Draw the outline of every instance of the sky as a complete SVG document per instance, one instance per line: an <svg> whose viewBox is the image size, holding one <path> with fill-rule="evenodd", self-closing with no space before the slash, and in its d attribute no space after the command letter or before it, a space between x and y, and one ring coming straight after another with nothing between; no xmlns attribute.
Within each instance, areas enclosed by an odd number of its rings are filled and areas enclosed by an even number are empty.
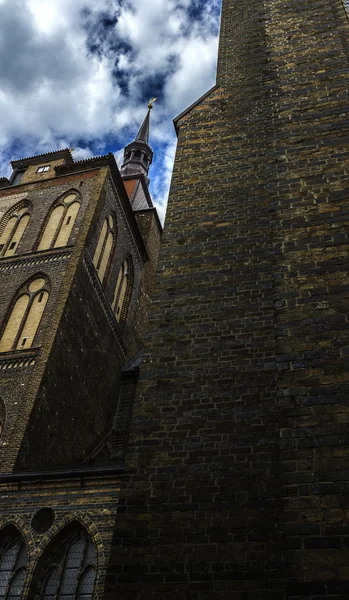
<svg viewBox="0 0 349 600"><path fill-rule="evenodd" d="M176 143L172 119L214 85L215 81L221 0L0 0L0 176L10 176L9 161L66 147L74 148L74 159L78 160L113 152L120 166L124 146L134 138L146 113L148 101L154 96L158 98L151 116L151 145L155 153L154 162L150 172L152 197L162 220L165 213Z"/></svg>

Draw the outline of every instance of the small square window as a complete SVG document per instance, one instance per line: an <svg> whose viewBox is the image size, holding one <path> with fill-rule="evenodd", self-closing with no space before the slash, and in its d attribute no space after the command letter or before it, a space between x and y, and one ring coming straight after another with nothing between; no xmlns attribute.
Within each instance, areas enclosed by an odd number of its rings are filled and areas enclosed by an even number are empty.
<svg viewBox="0 0 349 600"><path fill-rule="evenodd" d="M11 250L15 248L16 244L16 242L12 242L10 245L9 249Z"/></svg>
<svg viewBox="0 0 349 600"><path fill-rule="evenodd" d="M46 172L50 170L50 166L42 166L37 169L37 173L41 173Z"/></svg>
<svg viewBox="0 0 349 600"><path fill-rule="evenodd" d="M25 337L22 339L21 347L24 347L25 346L28 339L29 338Z"/></svg>

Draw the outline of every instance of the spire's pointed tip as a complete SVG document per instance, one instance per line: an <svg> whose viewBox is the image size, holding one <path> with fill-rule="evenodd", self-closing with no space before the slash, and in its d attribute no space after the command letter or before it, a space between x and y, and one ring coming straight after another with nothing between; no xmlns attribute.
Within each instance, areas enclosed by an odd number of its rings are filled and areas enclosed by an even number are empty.
<svg viewBox="0 0 349 600"><path fill-rule="evenodd" d="M153 109L153 105L154 103L157 99L156 97L150 100L148 105L148 109L151 110Z"/></svg>
<svg viewBox="0 0 349 600"><path fill-rule="evenodd" d="M136 140L137 141L141 141L146 143L147 145L149 142L150 118L150 113L151 109L148 105L148 110L144 120L137 135Z"/></svg>

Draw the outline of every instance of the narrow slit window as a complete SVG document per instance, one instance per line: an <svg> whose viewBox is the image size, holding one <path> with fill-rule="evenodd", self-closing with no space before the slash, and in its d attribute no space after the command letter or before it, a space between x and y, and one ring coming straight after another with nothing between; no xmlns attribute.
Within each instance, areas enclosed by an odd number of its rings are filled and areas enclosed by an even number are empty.
<svg viewBox="0 0 349 600"><path fill-rule="evenodd" d="M132 264L129 259L125 259L119 271L113 298L112 307L114 311L116 318L119 323L125 321L129 305L132 292L132 282L130 265Z"/></svg>
<svg viewBox="0 0 349 600"><path fill-rule="evenodd" d="M96 269L99 278L102 284L106 281L109 273L111 262L115 249L115 241L116 237L115 233L116 227L113 217L111 215L105 219L101 230L93 259L93 263Z"/></svg>

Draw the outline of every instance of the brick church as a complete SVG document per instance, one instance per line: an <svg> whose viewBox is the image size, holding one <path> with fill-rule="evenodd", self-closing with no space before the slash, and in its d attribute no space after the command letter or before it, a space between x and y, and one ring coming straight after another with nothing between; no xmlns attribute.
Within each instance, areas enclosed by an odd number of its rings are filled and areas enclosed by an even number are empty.
<svg viewBox="0 0 349 600"><path fill-rule="evenodd" d="M178 143L166 225L155 275L162 230L148 190L148 174L153 158L149 137L151 104L135 140L126 147L120 172L112 154L75 163L68 149L12 162L13 176L0 182L0 600L326 600L349 600L349 185L349 21L343 0L224 0L216 85L175 119Z"/></svg>

